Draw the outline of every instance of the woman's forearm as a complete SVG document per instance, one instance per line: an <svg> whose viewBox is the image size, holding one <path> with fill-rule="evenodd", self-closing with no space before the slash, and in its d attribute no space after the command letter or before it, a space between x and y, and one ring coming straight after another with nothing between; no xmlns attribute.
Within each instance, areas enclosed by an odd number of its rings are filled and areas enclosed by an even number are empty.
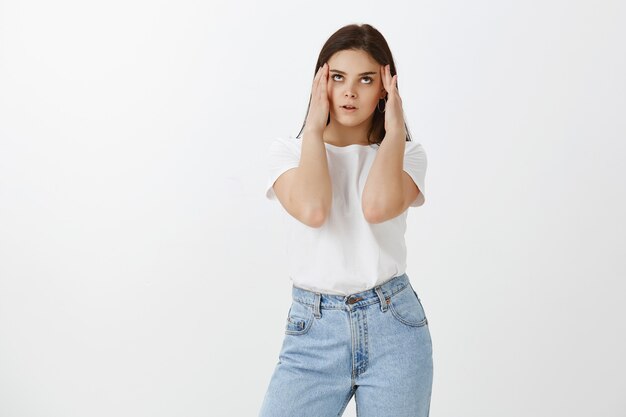
<svg viewBox="0 0 626 417"><path fill-rule="evenodd" d="M292 199L301 202L308 212L310 217L315 219L319 222L324 222L329 215L332 198L332 189L328 166L326 150L321 131L311 130L305 130L303 133L300 162L296 182L291 194Z"/></svg>

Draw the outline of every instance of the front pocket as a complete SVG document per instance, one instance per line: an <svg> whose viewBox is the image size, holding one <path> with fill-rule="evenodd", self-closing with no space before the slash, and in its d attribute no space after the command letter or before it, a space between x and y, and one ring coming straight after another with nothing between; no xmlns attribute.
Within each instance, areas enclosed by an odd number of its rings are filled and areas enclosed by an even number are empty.
<svg viewBox="0 0 626 417"><path fill-rule="evenodd" d="M390 311L395 318L402 323L409 326L416 327L422 326L428 323L423 307L417 295L410 285L408 283L404 288L387 299Z"/></svg>
<svg viewBox="0 0 626 417"><path fill-rule="evenodd" d="M306 305L294 300L291 305L288 312L285 328L285 334L292 335L302 335L308 332L313 322L314 318L312 308L312 306Z"/></svg>

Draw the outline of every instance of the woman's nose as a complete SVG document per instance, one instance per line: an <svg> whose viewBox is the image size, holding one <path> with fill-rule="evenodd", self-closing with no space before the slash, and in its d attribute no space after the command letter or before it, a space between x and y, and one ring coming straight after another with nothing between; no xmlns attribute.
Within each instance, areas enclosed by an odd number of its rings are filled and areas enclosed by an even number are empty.
<svg viewBox="0 0 626 417"><path fill-rule="evenodd" d="M356 96L353 92L349 91L346 91L344 95L347 97L354 97Z"/></svg>

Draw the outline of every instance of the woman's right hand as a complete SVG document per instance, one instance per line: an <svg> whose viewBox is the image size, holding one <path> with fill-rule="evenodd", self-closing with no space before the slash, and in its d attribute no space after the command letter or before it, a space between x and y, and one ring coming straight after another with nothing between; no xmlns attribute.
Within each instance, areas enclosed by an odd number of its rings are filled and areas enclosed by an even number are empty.
<svg viewBox="0 0 626 417"><path fill-rule="evenodd" d="M307 117L305 123L305 129L311 131L316 131L322 133L326 127L329 114L329 102L327 88L327 83L329 70L328 64L326 63L321 67L319 68L314 78L312 85L311 101Z"/></svg>

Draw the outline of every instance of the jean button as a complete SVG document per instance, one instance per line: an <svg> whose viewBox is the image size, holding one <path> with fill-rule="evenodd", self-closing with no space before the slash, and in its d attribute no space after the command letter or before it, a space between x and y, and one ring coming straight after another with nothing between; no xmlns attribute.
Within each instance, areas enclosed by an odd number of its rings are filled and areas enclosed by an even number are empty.
<svg viewBox="0 0 626 417"><path fill-rule="evenodd" d="M351 296L347 301L348 304L353 304L363 299L359 297L353 297Z"/></svg>

